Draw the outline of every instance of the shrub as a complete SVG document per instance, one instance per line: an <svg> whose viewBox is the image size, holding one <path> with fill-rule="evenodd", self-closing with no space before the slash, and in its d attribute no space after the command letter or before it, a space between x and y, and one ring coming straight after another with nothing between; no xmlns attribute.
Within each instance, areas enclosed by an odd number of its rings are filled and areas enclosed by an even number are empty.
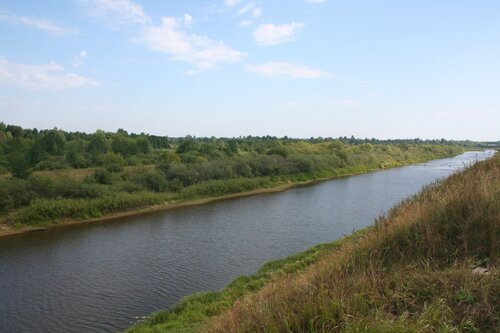
<svg viewBox="0 0 500 333"><path fill-rule="evenodd" d="M99 168L101 169L97 169L94 173L93 176L96 181L101 184L112 184L113 180L112 174L107 170L105 169Z"/></svg>
<svg viewBox="0 0 500 333"><path fill-rule="evenodd" d="M0 199L0 206L3 211L11 209L15 209L24 206L29 205L31 201L37 197L37 194L32 190L30 185L27 180L21 179L17 179L13 178L0 181L0 188L1 190L0 195L4 198Z"/></svg>
<svg viewBox="0 0 500 333"><path fill-rule="evenodd" d="M96 218L109 213L131 209L136 209L165 202L167 196L149 192L139 192L137 193L115 193L105 197L93 199L42 199L33 201L31 205L20 210L16 216L14 222L24 224L38 224L48 222L56 222L61 219L69 218L78 219Z"/></svg>
<svg viewBox="0 0 500 333"><path fill-rule="evenodd" d="M104 159L104 165L107 171L112 172L114 173L123 171L124 165L124 160L122 156L122 155L113 152L109 152L105 154Z"/></svg>

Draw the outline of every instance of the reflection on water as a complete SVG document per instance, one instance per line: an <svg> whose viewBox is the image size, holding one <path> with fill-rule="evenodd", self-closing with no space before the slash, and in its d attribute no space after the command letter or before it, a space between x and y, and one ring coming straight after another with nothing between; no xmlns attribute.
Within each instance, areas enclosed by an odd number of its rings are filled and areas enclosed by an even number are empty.
<svg viewBox="0 0 500 333"><path fill-rule="evenodd" d="M267 194L140 216L107 223L79 225L46 232L22 235L0 239L0 332L108 332L126 328L135 316L145 315L156 310L170 307L182 297L197 291L220 289L238 275L254 273L266 260L284 257L307 248L315 244L334 240L372 223L374 218L401 199L419 190L424 184L448 175L458 168L489 156L493 152L469 152L456 157L335 180L273 194Z"/></svg>

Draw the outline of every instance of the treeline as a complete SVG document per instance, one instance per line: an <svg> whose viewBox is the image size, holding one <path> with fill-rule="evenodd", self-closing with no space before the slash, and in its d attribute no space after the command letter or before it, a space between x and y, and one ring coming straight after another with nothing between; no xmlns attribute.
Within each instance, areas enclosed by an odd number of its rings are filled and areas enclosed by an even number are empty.
<svg viewBox="0 0 500 333"><path fill-rule="evenodd" d="M144 165L153 164L162 158L161 153L166 150L180 154L184 162L233 156L236 152L249 152L266 153L271 149L278 148L274 153L284 155L288 153L280 147L299 142L307 142L312 144L329 143L336 145L361 145L365 144L380 145L395 145L404 150L413 145L441 145L471 147L479 144L469 141L423 140L419 139L395 140L357 139L353 137L296 139L286 137L280 138L269 136L261 137L217 138L198 138L189 136L182 138L173 138L144 134L133 134L121 129L113 133L99 130L91 134L79 132L67 132L56 128L48 130L24 129L20 126L8 125L0 122L0 174L10 173L16 178L27 178L33 171L96 167L107 166L111 164L118 168L125 165Z"/></svg>
<svg viewBox="0 0 500 333"><path fill-rule="evenodd" d="M75 132L66 132L58 129L38 131L0 123L0 168L4 173L0 180L0 215L6 223L34 224L69 218L78 219L96 217L115 211L145 207L172 199L180 200L216 196L278 185L285 182L304 180L361 172L455 155L461 152L463 145L447 141L436 143L419 140L394 140L388 141L348 138L325 138L298 139L267 137L223 138L172 138L128 133L122 129L114 133L100 131L90 134Z"/></svg>

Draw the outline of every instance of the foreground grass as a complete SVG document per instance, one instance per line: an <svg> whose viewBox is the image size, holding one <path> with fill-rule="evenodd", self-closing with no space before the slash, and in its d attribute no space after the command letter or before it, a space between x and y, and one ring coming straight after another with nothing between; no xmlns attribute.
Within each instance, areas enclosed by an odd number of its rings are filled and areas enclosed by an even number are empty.
<svg viewBox="0 0 500 333"><path fill-rule="evenodd" d="M388 214L377 219L374 226L334 243L323 245L284 260L267 264L254 276L239 278L220 292L199 294L187 298L171 311L157 313L150 320L130 328L127 332L187 332L191 331L212 332L500 332L500 273L500 155L477 164L440 182L431 185L391 210ZM476 265L490 269L489 274L479 274L471 272Z"/></svg>

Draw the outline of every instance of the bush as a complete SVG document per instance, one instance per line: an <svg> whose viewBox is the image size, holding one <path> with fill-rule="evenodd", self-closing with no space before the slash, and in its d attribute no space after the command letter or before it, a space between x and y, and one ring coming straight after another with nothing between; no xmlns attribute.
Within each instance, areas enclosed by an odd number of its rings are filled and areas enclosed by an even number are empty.
<svg viewBox="0 0 500 333"><path fill-rule="evenodd" d="M124 192L131 193L143 191L145 190L145 188L139 184L129 181L124 181L113 185L112 190L115 192Z"/></svg>
<svg viewBox="0 0 500 333"><path fill-rule="evenodd" d="M63 156L49 156L49 157L43 160L36 165L36 169L39 170L59 170L63 169L68 168L68 164L66 160Z"/></svg>
<svg viewBox="0 0 500 333"><path fill-rule="evenodd" d="M124 160L122 156L122 155L112 152L108 152L104 157L104 165L107 171L114 173L120 172L123 171L124 165Z"/></svg>
<svg viewBox="0 0 500 333"><path fill-rule="evenodd" d="M266 177L261 177L257 178L240 178L220 180L212 180L196 184L182 190L180 195L185 198L208 197L220 196L222 195L235 193L248 191L268 186L271 182L270 178Z"/></svg>
<svg viewBox="0 0 500 333"><path fill-rule="evenodd" d="M148 171L142 175L142 180L141 182L144 187L149 190L156 192L162 192L167 190L167 182L162 173L156 170L150 170Z"/></svg>
<svg viewBox="0 0 500 333"><path fill-rule="evenodd" d="M113 180L112 174L108 171L108 170L100 168L102 169L98 169L94 172L93 176L96 181L101 184L108 184L106 185L112 184Z"/></svg>
<svg viewBox="0 0 500 333"><path fill-rule="evenodd" d="M30 184L26 180L22 179L18 179L12 178L0 182L0 196L3 198L0 198L0 210L5 211L11 209L15 209L24 206L29 205L31 201L37 197L37 195L31 188Z"/></svg>
<svg viewBox="0 0 500 333"><path fill-rule="evenodd" d="M44 199L36 200L28 207L21 209L15 218L14 222L24 224L38 224L48 222L55 222L58 220L66 218L81 219L94 218L117 211L122 211L130 209L136 209L158 204L165 202L167 196L149 192L131 193L117 193L101 198L91 199L87 200L83 199Z"/></svg>

